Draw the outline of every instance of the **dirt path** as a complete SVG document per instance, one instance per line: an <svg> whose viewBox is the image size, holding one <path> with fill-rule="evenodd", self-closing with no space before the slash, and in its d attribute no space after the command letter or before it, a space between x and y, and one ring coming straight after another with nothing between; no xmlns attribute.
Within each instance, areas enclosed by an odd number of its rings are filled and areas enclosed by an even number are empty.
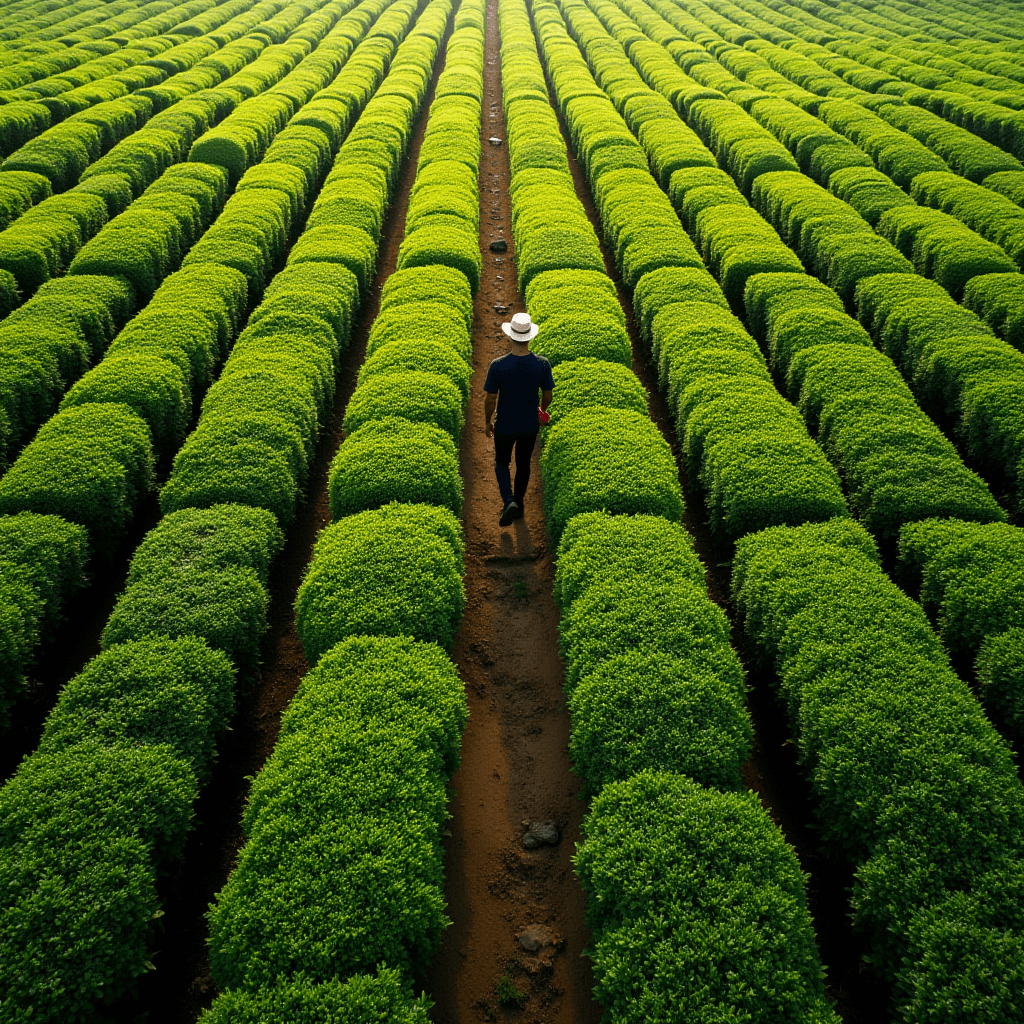
<svg viewBox="0 0 1024 1024"><path fill-rule="evenodd" d="M853 932L849 916L849 888L854 882L849 864L830 858L823 849L814 826L813 799L805 775L800 769L786 716L772 691L772 666L759 664L755 652L751 649L730 600L730 547L715 540L709 529L703 495L698 483L688 479L670 410L658 386L657 372L640 338L633 316L631 295L622 285L614 262L602 242L606 273L615 281L631 341L632 367L647 391L650 415L674 451L685 503L683 524L692 537L696 551L706 569L709 596L727 612L731 624L732 642L746 668L749 689L748 706L753 722L754 736L750 758L743 769L743 784L753 791L796 852L803 871L808 875L808 899L822 962L827 971L826 990L841 1018L848 1024L871 1024L888 1018L889 988L861 962L868 944ZM586 176L575 159L566 127L559 112L559 122L568 150L569 166L577 193L600 240L603 234Z"/></svg>
<svg viewBox="0 0 1024 1024"><path fill-rule="evenodd" d="M363 361L369 332L378 313L381 288L394 269L405 228L405 217L427 118L451 29L451 21L441 44L435 71L405 163L402 178L382 229L375 279L339 371L332 417L320 437L306 490L306 498L288 531L286 543L270 574L269 629L263 640L260 678L242 695L232 729L221 738L214 776L197 801L195 825L179 868L161 885L164 915L152 960L158 969L143 977L137 998L120 1003L111 1017L120 1024L192 1024L216 993L209 972L205 911L232 871L242 841L241 818L251 778L259 772L276 743L281 717L309 668L294 623L294 600L318 533L329 522L328 475L331 462L343 439L342 419Z"/></svg>
<svg viewBox="0 0 1024 1024"><path fill-rule="evenodd" d="M590 936L584 925L584 899L571 862L585 808L577 796L581 783L571 772L567 749L569 730L557 640L558 613L553 601L553 558L544 529L536 452L524 519L503 530L498 525L500 499L493 471L493 443L484 436L482 386L490 360L508 351L496 309L522 310L510 244L509 171L501 93L496 0L488 0L486 25L482 162L480 180L484 273L474 312L474 378L461 453L465 500L467 610L452 653L467 687L470 717L462 748L462 764L453 781L455 793L445 859L447 911L452 920L425 983L437 1005L431 1017L439 1024L505 1020L581 1024L598 1020L601 1013L591 997L592 979L588 960L580 956ZM554 820L561 836L559 844L526 851L521 843L528 822ZM518 940L521 932L532 924L544 925L555 942L529 953ZM503 975L524 997L521 1010L513 1003L500 1004L497 989ZM499 256L487 251L490 241L506 238L510 252ZM502 139L500 147L487 144L491 135Z"/></svg>

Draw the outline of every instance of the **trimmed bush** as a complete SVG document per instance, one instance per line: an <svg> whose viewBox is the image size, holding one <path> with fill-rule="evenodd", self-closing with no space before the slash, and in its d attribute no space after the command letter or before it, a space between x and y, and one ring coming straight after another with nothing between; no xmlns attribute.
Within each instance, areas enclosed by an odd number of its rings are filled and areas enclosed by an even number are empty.
<svg viewBox="0 0 1024 1024"><path fill-rule="evenodd" d="M392 416L368 422L346 438L331 465L329 480L331 514L334 519L382 506L394 501L414 503L421 502L442 506L459 515L462 507L462 482L459 473L458 454L450 435L431 424L413 422Z"/></svg>
<svg viewBox="0 0 1024 1024"><path fill-rule="evenodd" d="M628 335L624 326L618 318L581 315L556 315L545 320L532 348L537 354L547 358L554 367L564 362L586 357L617 363L627 367L631 366L632 356Z"/></svg>
<svg viewBox="0 0 1024 1024"><path fill-rule="evenodd" d="M219 995L201 1017L203 1024L260 1024L268 1019L286 1019L292 1024L320 1024L325 1020L343 1020L352 1024L372 1024L383 1019L398 1024L428 1024L431 1005L424 994L416 1000L410 993L400 971L380 966L376 975L356 975L343 981L336 979L315 983L302 979L282 982L252 991L230 990Z"/></svg>
<svg viewBox="0 0 1024 1024"><path fill-rule="evenodd" d="M647 415L647 394L637 378L627 366L588 357L560 363L552 371L555 384L553 400L548 410L551 418L547 427L543 428L545 434L563 418L578 409L597 406L613 409L627 409L642 415Z"/></svg>
<svg viewBox="0 0 1024 1024"><path fill-rule="evenodd" d="M654 424L644 415L629 409L581 408L565 416L548 431L540 462L544 491L545 517L551 538L557 541L572 517L581 513L603 509L613 513L660 515L673 522L681 521L683 506L677 468L669 447ZM645 466L643 474L635 472L638 465Z"/></svg>
<svg viewBox="0 0 1024 1024"><path fill-rule="evenodd" d="M370 971L383 961L402 971L415 971L429 963L445 925L440 834L446 815L448 774L454 769L466 714L464 687L454 667L439 648L406 638L356 637L335 646L305 679L286 713L275 750L254 782L243 823L247 838L238 865L210 911L211 967L218 986L264 992L284 974L326 979ZM303 899L289 896L300 879Z"/></svg>
<svg viewBox="0 0 1024 1024"><path fill-rule="evenodd" d="M996 710L1016 736L1024 736L1024 628L1013 627L1003 632L989 635L981 643L975 665L975 669L982 698L987 706Z"/></svg>
<svg viewBox="0 0 1024 1024"><path fill-rule="evenodd" d="M358 386L380 376L400 375L406 371L421 372L428 375L443 377L455 387L461 396L463 409L469 398L472 371L465 361L450 347L442 342L424 340L411 347L399 341L393 341L378 348L363 364L359 371Z"/></svg>
<svg viewBox="0 0 1024 1024"><path fill-rule="evenodd" d="M680 775L646 770L626 781L609 784L597 797L583 826L585 839L574 861L587 897L587 920L594 933L595 997L612 1009L608 1018L618 1024L667 1019L712 1020L726 1005L754 1020L834 1022L837 1018L826 1001L801 869L796 856L753 794L711 792ZM701 966L728 963L729 970L705 972Z"/></svg>
<svg viewBox="0 0 1024 1024"><path fill-rule="evenodd" d="M380 306L381 314L394 307L427 302L458 309L463 315L467 332L472 329L472 292L466 276L460 271L444 265L435 265L428 267L413 267L392 273L385 282L381 293Z"/></svg>
<svg viewBox="0 0 1024 1024"><path fill-rule="evenodd" d="M168 745L177 757L189 763L200 781L209 775L218 735L226 727L234 709L234 669L224 654L211 650L197 637L187 636L177 639L158 638L117 645L94 658L63 689L57 704L47 719L38 752L43 755L58 753L88 740L114 747Z"/></svg>
<svg viewBox="0 0 1024 1024"><path fill-rule="evenodd" d="M466 600L462 583L462 543L460 526L449 511L434 506L394 504L343 518L326 529L318 539L312 560L296 600L297 626L308 660L314 665L334 644L350 636L409 636L450 648Z"/></svg>
<svg viewBox="0 0 1024 1024"><path fill-rule="evenodd" d="M457 443L463 424L463 399L456 386L443 376L418 370L378 374L356 388L346 408L343 428L347 434L353 433L366 423L391 416L395 416L415 422L430 423L447 432Z"/></svg>
<svg viewBox="0 0 1024 1024"><path fill-rule="evenodd" d="M135 413L121 404L95 403L65 410L45 425L0 482L0 515L26 511L58 515L87 528L92 546L99 555L110 556L121 541L137 507L153 487L153 454L149 427Z"/></svg>

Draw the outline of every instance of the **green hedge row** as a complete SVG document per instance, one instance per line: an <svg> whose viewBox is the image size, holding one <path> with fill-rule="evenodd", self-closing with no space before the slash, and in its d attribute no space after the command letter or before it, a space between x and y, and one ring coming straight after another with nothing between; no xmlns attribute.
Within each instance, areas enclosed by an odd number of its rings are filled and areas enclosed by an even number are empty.
<svg viewBox="0 0 1024 1024"><path fill-rule="evenodd" d="M1005 516L983 482L965 467L957 451L918 405L891 358L875 349L865 329L845 313L836 294L815 279L801 275L764 275L751 278L744 298L750 320L758 324L775 373L785 381L787 393L843 479L852 512L880 540L893 541L902 525L919 519L954 516L981 522L1002 520Z"/></svg>
<svg viewBox="0 0 1024 1024"><path fill-rule="evenodd" d="M924 408L950 429L965 447L975 464L990 479L1000 479L1019 494L1024 483L1024 420L1020 409L1024 391L1024 355L996 337L977 315L956 304L941 286L915 275L879 275L861 282L857 290L858 317L883 351L895 361Z"/></svg>
<svg viewBox="0 0 1024 1024"><path fill-rule="evenodd" d="M796 411L777 394L756 344L726 307L724 294L700 264L687 268L667 264L642 278L633 294L638 319L659 368L659 378L676 418L683 454L690 470L702 484L712 528L731 539L769 524L794 523L847 514L838 478L809 436ZM799 268L799 263L729 181L729 202L716 203L721 186L701 183L723 173L699 165L674 171L669 182L674 197L692 216L699 191L715 190L694 220L711 266L741 305L743 283L766 255L753 229L737 230L737 222L760 226L762 237L772 237L784 268ZM608 33L583 4L563 4L570 24L594 67L623 81L632 80L629 95L634 98L650 93L618 43L607 47ZM606 102L605 123L626 130L613 108ZM633 120L644 125L648 110L633 103ZM599 199L611 174L591 185ZM650 188L659 191L647 172L635 171L634 178L644 175ZM613 21L611 4L597 5Z"/></svg>
<svg viewBox="0 0 1024 1024"><path fill-rule="evenodd" d="M576 770L596 796L576 861L588 898L588 919L594 930L595 993L612 1021L638 1021L677 1016L681 1005L695 1019L705 1019L723 999L734 1005L738 989L775 1019L798 1019L813 1006L822 1021L834 1019L824 1001L809 915L794 856L757 804L703 786L736 789L750 743L742 670L730 647L727 619L707 598L703 570L681 525L675 463L665 442L645 415L642 392L625 367L586 358L558 365L552 424L546 429L542 463L548 530L559 539L555 594L562 608L561 641L572 722L570 749ZM631 136L610 102L591 95L589 73L554 4L535 2L531 6L541 45L560 103L580 123L579 140L608 137L607 147L629 152ZM730 836L748 827L767 838L761 847L747 842L731 863L711 864L701 857L700 885L717 893L708 903L679 880L692 872L685 848L703 846L699 825L675 817L682 793L690 793ZM669 256L661 267L651 266L637 284L638 318L647 337L656 314L675 300L686 285L715 289L722 313L726 301L697 258L677 262ZM665 120L665 107L646 102L610 49L586 46L586 54L608 93L627 113L631 128ZM774 928L761 917L759 947L739 949L728 939L766 906L743 889L727 895L737 873L749 870L765 879L765 893L785 884L791 895L778 903L796 916ZM606 208L620 181L653 198L657 186L644 167L610 167L591 157L587 165L597 206ZM508 3L500 9L503 67L522 67L518 41L533 41L524 5ZM650 819L610 822L607 809L618 792L650 786L653 779L673 794L661 805L645 790ZM626 841L634 877L648 879L619 896L603 868ZM571 30L581 38L599 39L579 5L563 4ZM729 945L733 991L716 966L705 976L696 962L718 964L723 946ZM672 169L669 178L709 164L696 160ZM616 469L629 458L642 471L629 475ZM645 143L656 147L658 132L644 132ZM651 888L650 878L667 879L664 888Z"/></svg>
<svg viewBox="0 0 1024 1024"><path fill-rule="evenodd" d="M1024 795L1009 748L994 730L965 684L954 673L922 609L886 578L869 535L850 521L770 530L740 540L733 565L733 594L750 634L776 663L781 691L817 803L822 839L856 866L853 894L854 924L869 934L873 969L894 981L898 1011L908 1020L1010 1021L1021 1014L1019 976L1024 948L1019 850L1024 832Z"/></svg>
<svg viewBox="0 0 1024 1024"><path fill-rule="evenodd" d="M233 350L218 381L205 396L198 426L176 457L169 479L160 494L163 511L235 501L270 510L283 525L292 519L319 431L333 403L337 359L347 344L355 315L368 286L376 256L376 241L360 228L324 225L305 231L291 249L287 267L274 278ZM423 93L433 55L415 35L409 37L412 45L400 54L394 52L417 11L416 0L406 0L388 7L383 0L374 0L363 9L378 15L375 34L359 45L329 89L388 83L392 74L413 75ZM254 243L230 240L236 225L240 238L254 227L245 220L248 209L277 217L282 234L293 202L308 202L314 193L287 169L304 159L305 150L299 145L268 166L275 172L235 193L237 214L225 222L224 252L262 253ZM327 180L366 165L369 155L358 143L372 134L376 124L387 123L393 99L377 89L339 151ZM301 131L318 137L330 161L330 141L320 129L302 125ZM385 162L380 173L385 182L395 176ZM201 273L209 265L197 257L194 272ZM214 262L224 262L216 248L211 251ZM364 45L371 56L369 64L361 55ZM380 200L382 208L390 192L383 191ZM275 139L276 146L291 126Z"/></svg>
<svg viewBox="0 0 1024 1024"><path fill-rule="evenodd" d="M118 998L147 967L150 920L159 914L154 880L162 862L179 854L198 785L208 777L216 732L225 726L232 707L235 670L245 678L255 671L267 606L266 573L283 539L276 518L240 487L243 504L181 509L166 516L134 555L125 589L103 633L104 651L65 691L47 726L43 745L3 793L44 785L64 791L67 808L35 799L37 813L0 830L20 871L6 877L0 938L4 950L6 1007L23 1019L86 1019L98 1004ZM333 356L350 329L356 295L355 278L339 267L305 264L279 274L233 349L231 362L236 386L249 371L250 394L267 403L267 370L292 369L323 412L333 390ZM244 277L232 268L208 266L185 269L165 282L169 308L162 323L156 301L114 342L123 351L178 346L205 386L217 361L226 351L248 307ZM247 421L223 422L221 434L247 440L252 430L288 446L290 420L259 415L268 405L249 402ZM226 402L211 390L203 407L206 424ZM309 452L296 435L296 458L304 465ZM56 891L47 879L74 879ZM91 787L88 800L75 793L85 781ZM415 7L410 3L400 15L407 26ZM70 413L106 408L86 403ZM219 306L212 299L218 285L224 290ZM170 316L186 320L176 331ZM283 412L303 409L284 402Z"/></svg>
<svg viewBox="0 0 1024 1024"><path fill-rule="evenodd" d="M211 966L222 994L205 1019L248 1019L262 1012L287 1012L300 1020L338 1012L350 1019L424 1020L428 1003L411 999L411 977L428 964L447 921L444 912L441 831L467 713L463 685L441 648L450 646L464 606L460 521L461 486L455 445L469 379L468 351L472 306L471 282L461 261L437 252L437 263L411 263L393 274L386 286L358 386L345 414L347 433L329 474L333 523L320 535L296 601L298 631L312 669L286 714L277 746L253 786L243 824L247 838L237 866L210 911ZM422 230L422 217L457 216L427 209L446 200L435 187L446 186L452 207L475 193L478 149L455 161L441 142L480 124L479 97L464 94L482 87L483 2L462 5L429 115L416 183L420 224L408 224L406 242ZM353 166L380 167L376 182L383 198L390 192L451 13L451 0L433 0L399 50L380 92L385 97L351 148ZM400 325L433 306L445 311L455 332L452 345L437 331L424 370L408 357L421 351ZM379 229L380 214L365 205L352 215ZM345 220L311 230L365 230ZM466 213L476 243L476 210ZM325 216L336 217L339 206L333 196Z"/></svg>
<svg viewBox="0 0 1024 1024"><path fill-rule="evenodd" d="M403 637L357 636L337 644L305 678L283 718L277 746L253 784L243 820L246 839L237 866L210 909L210 957L214 981L227 992L219 1002L307 979L318 984L370 971L382 963L401 971L404 977L427 966L447 921L444 912L441 833L447 814L447 781L458 764L461 737L467 715L463 684L451 662L437 646Z"/></svg>
<svg viewBox="0 0 1024 1024"><path fill-rule="evenodd" d="M963 304L983 319L994 332L1018 349L1024 348L1024 274L1006 273L980 275L969 280L964 290Z"/></svg>
<svg viewBox="0 0 1024 1024"><path fill-rule="evenodd" d="M976 662L979 681L990 683L981 690L986 703L998 709L1019 736L1024 726L1024 691L1020 662L1008 673L983 673L982 666L992 656L989 652L1013 638L1005 635L1023 627L1024 589L1024 533L1020 528L1004 524L981 525L948 518L908 525L900 533L899 566L907 585L931 615L946 646L955 656L970 658Z"/></svg>

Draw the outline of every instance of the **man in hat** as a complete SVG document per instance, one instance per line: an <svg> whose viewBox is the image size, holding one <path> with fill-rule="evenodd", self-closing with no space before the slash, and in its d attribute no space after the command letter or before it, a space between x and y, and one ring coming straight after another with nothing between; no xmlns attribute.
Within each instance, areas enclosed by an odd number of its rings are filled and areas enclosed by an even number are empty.
<svg viewBox="0 0 1024 1024"><path fill-rule="evenodd" d="M523 515L525 495L530 475L531 457L537 438L541 417L546 423L554 385L550 363L547 359L530 352L529 343L538 334L539 326L532 323L529 313L515 313L510 323L502 323L502 330L512 341L509 353L491 362L485 384L485 433L495 441L495 471L503 504L499 525L506 526ZM516 470L514 488L509 468L515 450ZM498 416L491 426L496 407Z"/></svg>

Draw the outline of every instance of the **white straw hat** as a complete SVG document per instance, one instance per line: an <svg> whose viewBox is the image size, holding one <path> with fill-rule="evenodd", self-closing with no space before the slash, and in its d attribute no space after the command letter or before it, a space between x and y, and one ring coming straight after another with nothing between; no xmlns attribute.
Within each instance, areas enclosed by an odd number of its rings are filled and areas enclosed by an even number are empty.
<svg viewBox="0 0 1024 1024"><path fill-rule="evenodd" d="M514 314L510 322L502 323L502 331L514 341L525 343L536 337L539 331L539 325L533 324L529 314L524 312Z"/></svg>

